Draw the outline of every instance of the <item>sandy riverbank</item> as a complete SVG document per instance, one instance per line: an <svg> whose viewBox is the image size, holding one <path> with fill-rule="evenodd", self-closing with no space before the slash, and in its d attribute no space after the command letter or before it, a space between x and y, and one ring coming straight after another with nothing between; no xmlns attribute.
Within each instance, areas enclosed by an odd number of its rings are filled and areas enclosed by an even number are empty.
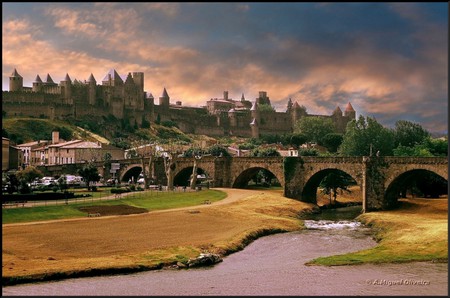
<svg viewBox="0 0 450 298"><path fill-rule="evenodd" d="M47 278L66 276L87 275L97 273L118 271L122 272L155 268L181 260L196 256L201 252L212 252L224 255L243 248L249 241L262 235L275 232L299 230L302 222L296 216L302 210L311 209L314 205L284 198L281 191L271 191L232 189L220 189L228 193L227 198L213 204L159 211L133 215L75 219L67 220L3 225L2 270L3 280Z"/></svg>

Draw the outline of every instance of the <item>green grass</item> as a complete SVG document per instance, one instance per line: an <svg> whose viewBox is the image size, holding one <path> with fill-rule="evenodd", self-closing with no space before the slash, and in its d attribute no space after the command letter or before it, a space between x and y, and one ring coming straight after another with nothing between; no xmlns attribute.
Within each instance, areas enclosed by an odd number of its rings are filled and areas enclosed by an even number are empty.
<svg viewBox="0 0 450 298"><path fill-rule="evenodd" d="M120 199L97 201L91 201L91 198L86 198L86 202L74 203L67 205L41 206L22 208L6 208L2 209L2 224L61 219L81 217L85 217L86 213L79 211L78 208L86 206L101 205L115 205L124 204L149 210L160 210L200 205L206 200L213 202L226 198L226 193L218 190L203 190L198 192L182 192L178 193L166 192L137 192Z"/></svg>

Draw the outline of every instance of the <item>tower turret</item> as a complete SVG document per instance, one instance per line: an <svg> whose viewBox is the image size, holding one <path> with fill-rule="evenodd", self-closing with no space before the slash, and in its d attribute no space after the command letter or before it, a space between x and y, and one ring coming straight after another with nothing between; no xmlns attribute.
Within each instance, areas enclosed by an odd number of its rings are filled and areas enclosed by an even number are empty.
<svg viewBox="0 0 450 298"><path fill-rule="evenodd" d="M348 102L348 103L345 110L344 115L345 116L349 117L351 119L356 119L356 113L352 106L350 102Z"/></svg>
<svg viewBox="0 0 450 298"><path fill-rule="evenodd" d="M72 82L68 74L67 73L63 81L60 82L60 86L62 87L62 95L66 102L70 104L72 103L71 97L72 87Z"/></svg>
<svg viewBox="0 0 450 298"><path fill-rule="evenodd" d="M251 113L251 117L255 119L256 119L257 123L260 123L260 112L257 101L255 101L251 109L250 108Z"/></svg>
<svg viewBox="0 0 450 298"><path fill-rule="evenodd" d="M96 81L92 73L88 79L88 100L90 105L94 105L96 100Z"/></svg>
<svg viewBox="0 0 450 298"><path fill-rule="evenodd" d="M9 91L21 91L23 87L23 77L19 74L18 73L16 69L15 68L13 72L9 78Z"/></svg>
<svg viewBox="0 0 450 298"><path fill-rule="evenodd" d="M259 138L259 126L258 122L256 118L253 118L252 122L250 124L252 132L252 138Z"/></svg>
<svg viewBox="0 0 450 298"><path fill-rule="evenodd" d="M230 122L230 126L232 127L236 127L237 125L237 117L236 112L234 108L232 108L228 111L228 115Z"/></svg>
<svg viewBox="0 0 450 298"><path fill-rule="evenodd" d="M37 75L34 82L33 81L32 91L35 92L41 92L42 90L43 83L39 75Z"/></svg>
<svg viewBox="0 0 450 298"><path fill-rule="evenodd" d="M170 103L170 98L167 92L165 86L162 94L159 98L159 105L163 107L168 108Z"/></svg>

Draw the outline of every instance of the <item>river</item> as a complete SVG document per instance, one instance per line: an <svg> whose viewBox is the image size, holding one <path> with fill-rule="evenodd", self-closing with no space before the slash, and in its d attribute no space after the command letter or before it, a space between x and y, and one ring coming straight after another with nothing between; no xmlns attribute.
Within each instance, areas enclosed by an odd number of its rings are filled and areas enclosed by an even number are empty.
<svg viewBox="0 0 450 298"><path fill-rule="evenodd" d="M353 219L355 214L351 209L343 208L339 211L324 212L320 220L312 219L305 220L306 230L266 236L256 240L241 251L225 257L223 261L211 267L185 270L167 269L123 275L82 278L3 287L3 296L29 295L48 296L56 295L61 296L87 296L100 295L104 296L199 295L271 295L324 296L345 295L358 296L399 295L411 296L448 295L448 263L419 262L400 264L371 264L347 266L307 266L303 264L314 258L370 248L377 245L370 235L370 230Z"/></svg>

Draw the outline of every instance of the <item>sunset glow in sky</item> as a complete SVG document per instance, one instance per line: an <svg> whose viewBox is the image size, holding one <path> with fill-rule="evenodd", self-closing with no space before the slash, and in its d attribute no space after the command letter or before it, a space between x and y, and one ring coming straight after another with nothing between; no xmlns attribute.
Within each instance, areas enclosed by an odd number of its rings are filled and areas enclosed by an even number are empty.
<svg viewBox="0 0 450 298"><path fill-rule="evenodd" d="M260 91L266 91L274 107L279 111L285 111L288 99L305 106L310 114L330 115L338 105L343 111L350 100L358 115L375 117L385 127L392 127L397 120L406 120L418 123L431 132L447 133L448 119L448 3L413 2L409 3L303 3L299 2L269 3L222 2L218 3L127 3L123 2L103 3L38 3L3 3L2 8L2 84L3 90L9 90L9 78L15 67L24 80L24 86L31 86L38 74L44 81L48 73L57 84L68 74L72 80L87 80L92 72L99 85L109 69L115 69L122 77L133 71L144 72L145 82L144 89L155 97L155 104L165 87L173 103L179 100L186 106L204 106L209 99L223 97L223 91L228 91L230 98L239 100L243 93L247 100L254 101Z"/></svg>

